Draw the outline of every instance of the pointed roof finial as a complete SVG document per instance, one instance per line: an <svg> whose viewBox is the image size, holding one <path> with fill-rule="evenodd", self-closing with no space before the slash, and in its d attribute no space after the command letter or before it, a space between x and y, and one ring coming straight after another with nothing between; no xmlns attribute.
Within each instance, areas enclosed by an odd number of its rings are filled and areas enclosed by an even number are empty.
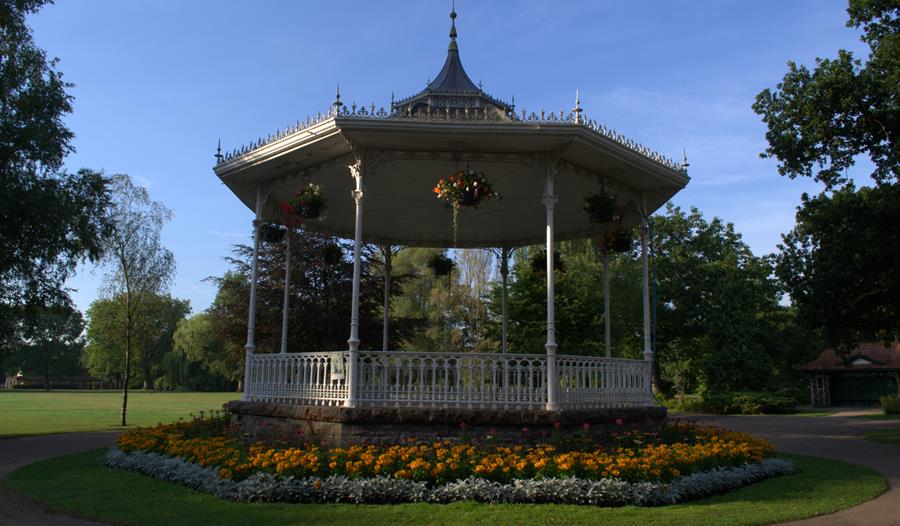
<svg viewBox="0 0 900 526"><path fill-rule="evenodd" d="M687 150L683 149L683 159L682 164L681 166L684 171L686 171L688 166L690 166L686 155L686 151Z"/></svg>
<svg viewBox="0 0 900 526"><path fill-rule="evenodd" d="M333 111L336 115L340 110L340 109L343 104L340 100L340 88L339 83L337 84L335 100L332 105Z"/></svg>
<svg viewBox="0 0 900 526"><path fill-rule="evenodd" d="M218 142L216 153L214 157L216 158L218 164L222 163L224 157L221 152L221 139L219 139Z"/></svg>
<svg viewBox="0 0 900 526"><path fill-rule="evenodd" d="M580 104L580 91L576 88L576 93L575 106L572 111L574 115L574 122L577 124L581 123L581 117L580 115L582 111Z"/></svg>
<svg viewBox="0 0 900 526"><path fill-rule="evenodd" d="M457 17L455 10L455 0L452 1L452 7L450 15L451 21L451 26L449 36L451 40L447 50L452 51L457 51L458 47L456 41L457 35L457 31L455 27L455 20Z"/></svg>

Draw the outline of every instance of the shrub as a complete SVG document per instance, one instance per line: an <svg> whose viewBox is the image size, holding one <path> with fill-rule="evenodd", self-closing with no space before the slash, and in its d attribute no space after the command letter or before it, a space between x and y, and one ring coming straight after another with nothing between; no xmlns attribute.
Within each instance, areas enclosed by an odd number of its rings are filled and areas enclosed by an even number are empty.
<svg viewBox="0 0 900 526"><path fill-rule="evenodd" d="M703 398L703 410L717 414L742 414L749 415L760 414L783 413L791 410L796 405L796 400L782 392L773 393L768 392L744 391L742 392L730 392L711 394L706 394Z"/></svg>
<svg viewBox="0 0 900 526"><path fill-rule="evenodd" d="M683 412L700 412L704 411L704 404L702 399L694 395L689 396L685 396L683 400L676 398L667 400L665 404L669 410Z"/></svg>
<svg viewBox="0 0 900 526"><path fill-rule="evenodd" d="M885 414L892 415L900 415L900 395L886 395L879 398L881 407Z"/></svg>

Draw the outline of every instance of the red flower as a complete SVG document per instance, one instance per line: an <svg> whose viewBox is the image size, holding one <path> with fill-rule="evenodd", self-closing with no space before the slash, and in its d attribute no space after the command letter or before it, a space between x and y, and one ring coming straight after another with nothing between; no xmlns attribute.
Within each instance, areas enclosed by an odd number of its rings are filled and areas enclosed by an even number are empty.
<svg viewBox="0 0 900 526"><path fill-rule="evenodd" d="M617 418L615 421L615 422L617 426L621 426L623 424L623 420L621 418Z"/></svg>

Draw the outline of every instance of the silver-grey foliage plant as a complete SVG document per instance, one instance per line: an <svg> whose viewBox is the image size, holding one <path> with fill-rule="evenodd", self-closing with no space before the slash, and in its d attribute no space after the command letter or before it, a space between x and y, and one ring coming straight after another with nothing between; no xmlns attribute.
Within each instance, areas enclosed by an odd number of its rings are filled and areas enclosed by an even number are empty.
<svg viewBox="0 0 900 526"><path fill-rule="evenodd" d="M781 459L766 459L758 463L712 470L684 476L668 484L656 482L630 482L608 478L594 480L574 478L518 479L508 483L500 483L472 477L432 487L426 483L384 476L353 479L343 476L298 479L266 473L257 473L239 482L221 478L213 468L207 468L179 459L152 453L125 453L113 447L107 455L106 466L142 473L159 479L173 482L229 500L255 502L386 504L412 502L444 503L467 500L485 503L550 503L604 506L659 506L701 498L730 491L768 478L797 473L792 461Z"/></svg>

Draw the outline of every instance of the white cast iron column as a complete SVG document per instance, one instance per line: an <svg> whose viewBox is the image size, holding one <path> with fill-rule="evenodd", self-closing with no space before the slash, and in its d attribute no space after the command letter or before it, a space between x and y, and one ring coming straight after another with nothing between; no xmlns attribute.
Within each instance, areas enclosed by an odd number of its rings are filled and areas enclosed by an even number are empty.
<svg viewBox="0 0 900 526"><path fill-rule="evenodd" d="M554 282L555 284L554 267L554 207L557 200L554 191L554 181L556 169L556 161L548 156L545 189L543 199L546 211L546 235L547 311L547 340L545 346L547 354L547 401L546 408L549 412L558 410L558 391L559 377L557 372L556 355L557 345L555 337Z"/></svg>
<svg viewBox="0 0 900 526"><path fill-rule="evenodd" d="M509 260L511 251L509 247L501 247L500 262L500 270L502 285L501 309L502 313L502 343L501 347L502 353L506 353L508 349L508 286Z"/></svg>
<svg viewBox="0 0 900 526"><path fill-rule="evenodd" d="M610 309L610 295L609 282L608 261L609 259L608 254L604 253L602 262L603 266L604 282L604 315L605 337L605 355L607 358L611 357L611 332Z"/></svg>
<svg viewBox="0 0 900 526"><path fill-rule="evenodd" d="M288 329L288 318L290 298L291 265L292 237L292 227L287 227L286 233L285 270L283 309L281 343L281 353L287 353Z"/></svg>
<svg viewBox="0 0 900 526"><path fill-rule="evenodd" d="M391 245L386 245L382 247L384 259L384 301L383 334L382 351L388 351L389 347L389 331L390 309L391 280L392 264L392 249Z"/></svg>
<svg viewBox="0 0 900 526"><path fill-rule="evenodd" d="M348 340L348 347L349 351L347 373L348 395L344 405L348 407L356 407L358 403L358 387L357 368L359 341L359 298L361 263L362 228L364 189L364 168L361 154L355 163L349 166L351 174L355 181L355 188L352 194L355 204L355 220L353 266L352 298L351 309L351 325L350 336Z"/></svg>
<svg viewBox="0 0 900 526"><path fill-rule="evenodd" d="M641 230L641 244L643 308L643 358L649 365L649 369L647 381L648 393L652 392L651 390L653 374L653 351L651 345L651 330L650 307L649 282L648 247L648 233L649 227L646 217L642 209Z"/></svg>
<svg viewBox="0 0 900 526"><path fill-rule="evenodd" d="M255 217L253 224L254 246L251 267L251 282L248 321L247 339L245 347L245 367L243 400L249 400L251 373L250 369L251 357L255 350L255 333L258 267L258 259L260 239L262 201L262 188L258 185L257 190Z"/></svg>

